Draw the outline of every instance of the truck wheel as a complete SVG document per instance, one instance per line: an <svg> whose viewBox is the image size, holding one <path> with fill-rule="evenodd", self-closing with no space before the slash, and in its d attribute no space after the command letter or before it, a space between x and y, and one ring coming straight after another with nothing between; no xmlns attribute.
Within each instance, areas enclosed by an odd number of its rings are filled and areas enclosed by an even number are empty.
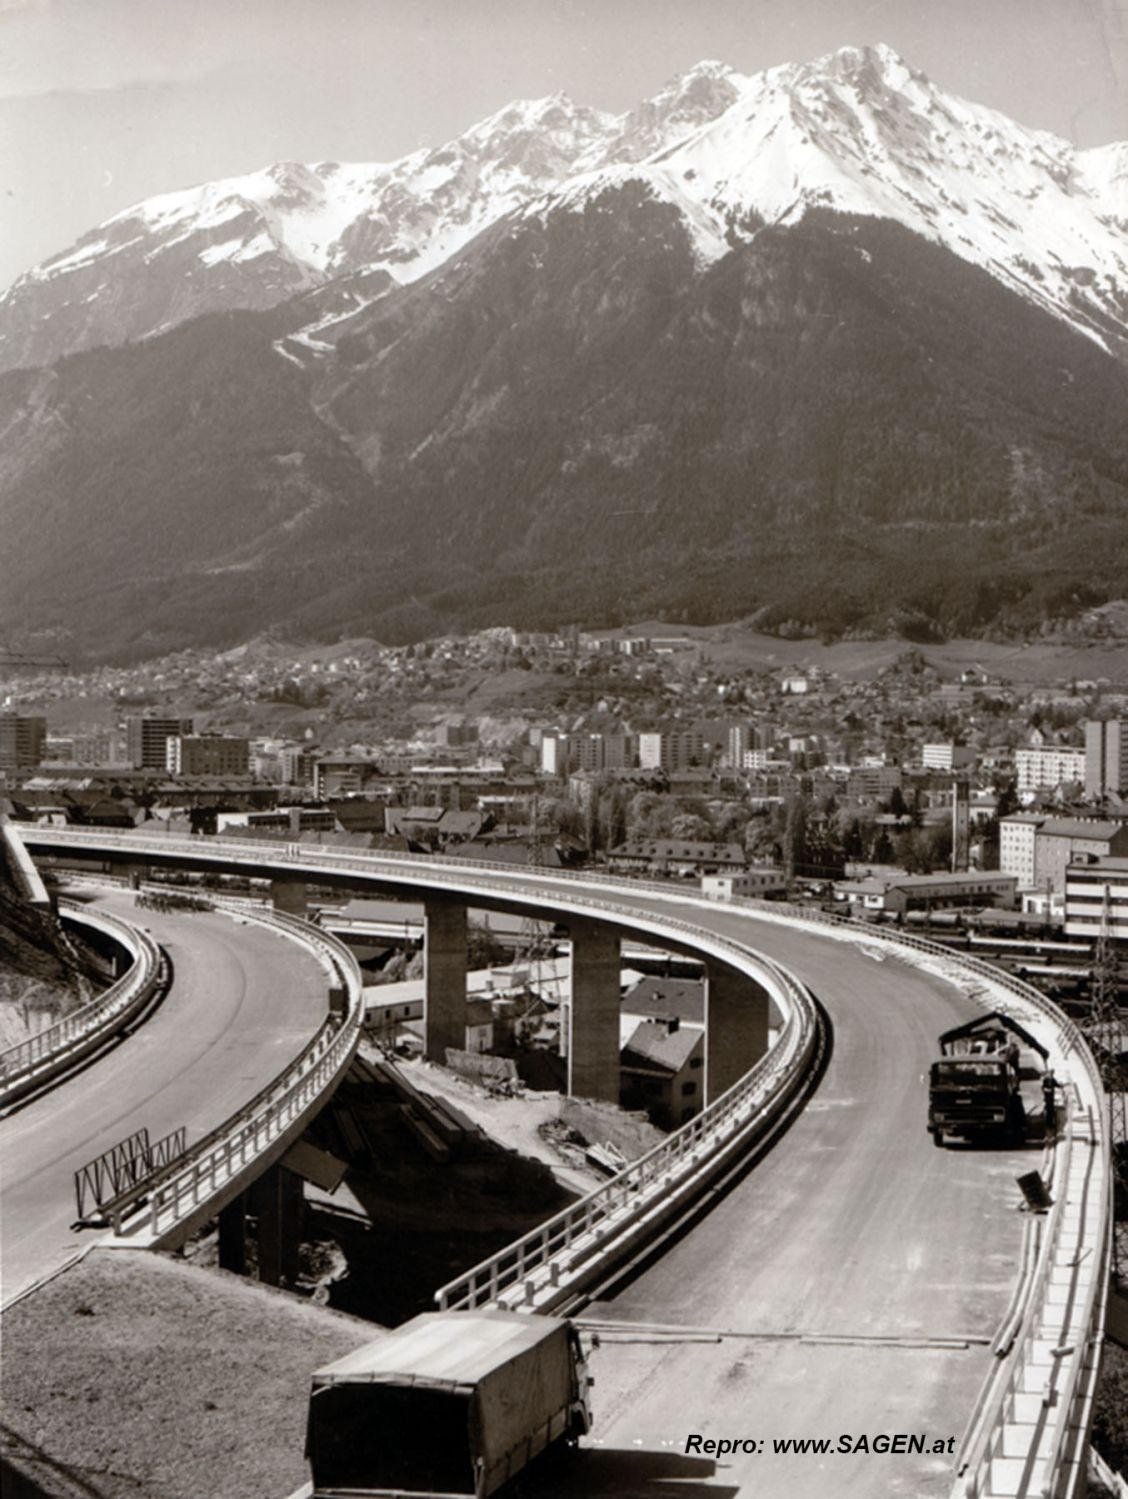
<svg viewBox="0 0 1128 1499"><path fill-rule="evenodd" d="M943 1132L937 1128L930 1130L934 1146L938 1147L942 1147L944 1142L943 1137Z"/></svg>

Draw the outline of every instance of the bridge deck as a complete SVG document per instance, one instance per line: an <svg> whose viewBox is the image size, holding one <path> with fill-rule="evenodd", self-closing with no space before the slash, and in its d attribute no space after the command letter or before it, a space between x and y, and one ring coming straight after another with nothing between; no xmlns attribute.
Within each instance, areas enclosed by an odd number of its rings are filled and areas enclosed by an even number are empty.
<svg viewBox="0 0 1128 1499"><path fill-rule="evenodd" d="M254 925L237 926L222 914L135 911L131 895L101 895L95 905L146 925L171 956L175 978L168 998L148 1021L97 1062L0 1123L0 1156L4 1163L4 1211L0 1234L4 1302L97 1237L96 1231L74 1231L73 1171L135 1130L147 1126L153 1139L186 1124L189 1144L223 1122L296 1057L324 1017L327 1001L326 978L315 958L290 941Z"/></svg>
<svg viewBox="0 0 1128 1499"><path fill-rule="evenodd" d="M373 862L354 877L405 892L418 881L484 894L484 904L520 906L515 894L549 912L565 895L596 906L605 898L742 939L790 968L826 1006L834 1026L834 1049L826 1076L807 1110L765 1160L644 1273L597 1311L618 1319L764 1336L718 1341L645 1333L626 1346L610 1336L598 1356L597 1433L555 1489L547 1476L536 1492L654 1499L667 1477L692 1479L686 1492L732 1496L742 1493L924 1495L949 1491L951 1457L992 1360L988 1348L1017 1276L1021 1226L1013 1177L1040 1164L1038 1151L936 1150L925 1131L925 1075L939 1032L976 1011L959 988L879 950L721 906L705 907L627 889L606 890L524 875ZM927 1435L946 1449L922 1455L772 1455L774 1440L902 1433ZM727 1459L722 1466L684 1458L685 1438L691 1433L762 1440L764 1450ZM218 862L226 856L218 841L201 857ZM234 860L270 858L270 850L234 854Z"/></svg>
<svg viewBox="0 0 1128 1499"><path fill-rule="evenodd" d="M606 1334L595 1362L597 1433L571 1473L542 1491L556 1499L578 1492L627 1499L653 1499L656 1470L636 1454L682 1455L681 1477L707 1480L693 1493L810 1495L915 1496L947 1493L953 1472L951 1455L772 1455L772 1439L925 1431L937 1438L960 1437L992 1359L987 1346L911 1348L879 1344L876 1339L991 1338L1003 1314L1015 1277L1022 1229L1013 1177L1038 1165L1038 1150L935 1149L925 1129L926 1073L939 1031L975 1013L975 1005L952 986L890 955L880 963L856 946L719 909L707 917L697 907L692 915L717 930L738 934L793 970L825 1004L834 1025L834 1047L827 1073L805 1112L769 1156L643 1274L585 1316L757 1334L791 1334L790 1341L753 1337L720 1342L620 1341L625 1334ZM754 1437L765 1451L731 1457L710 1476L710 1464L684 1460L688 1434ZM857 1337L848 1346L799 1341L792 1335Z"/></svg>

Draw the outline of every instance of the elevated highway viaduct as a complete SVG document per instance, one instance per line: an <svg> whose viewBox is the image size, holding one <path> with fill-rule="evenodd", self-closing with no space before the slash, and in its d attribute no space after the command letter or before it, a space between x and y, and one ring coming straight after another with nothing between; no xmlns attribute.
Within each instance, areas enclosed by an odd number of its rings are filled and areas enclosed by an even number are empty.
<svg viewBox="0 0 1128 1499"><path fill-rule="evenodd" d="M326 1015L326 978L315 958L284 937L256 925L236 926L227 916L206 912L173 914L135 910L132 896L122 892L98 894L91 907L144 923L171 958L174 986L163 1003L102 1057L0 1122L4 1209L0 1226L4 1304L104 1235L96 1229L76 1230L75 1171L143 1127L154 1140L183 1127L194 1141L223 1123L296 1057Z"/></svg>
<svg viewBox="0 0 1128 1499"><path fill-rule="evenodd" d="M783 966L811 990L829 1018L831 1037L825 1076L802 1113L754 1170L736 1179L710 1210L596 1294L585 1315L602 1322L596 1434L568 1477L543 1479L545 1493L592 1493L658 1499L668 1484L693 1494L1062 1494L1078 1492L1085 1421L1065 1420L1062 1391L1052 1390L1054 1442L1046 1448L1047 1416L1020 1427L1013 1398L986 1457L976 1425L985 1385L999 1366L991 1344L1017 1306L1031 1328L1038 1293L1013 1178L1040 1165L1040 1150L935 1150L925 1130L925 1076L938 1033L976 1011L982 980L965 965L759 910L720 906L665 890L441 861L361 856L215 840L174 840L24 829L29 848L73 861L81 849L115 868L248 872L271 881L280 904L301 909L307 883L425 901L428 919L428 1047L435 1055L450 1035L466 907L501 907L571 924L579 973L573 1016L572 1089L609 1097L615 1082L607 1005L620 937L627 935L697 953L710 967L713 1033L707 1044L707 1097L713 1101L763 1044L767 1020L766 994L725 960L725 942L735 942ZM1091 1344L1099 1343L1102 1216L1093 1213L1107 1194L1107 1157L1081 1051L1055 1050L1055 1061L1080 1079L1074 1105L1089 1120L1069 1158L1079 1172L1077 1218L1096 1245L1081 1290L1074 1269L1067 1311L1084 1302L1083 1337L1045 1352L1053 1388L1062 1357L1075 1357L1068 1399L1091 1386ZM899 1432L929 1439L925 1452L775 1452L776 1441L873 1438ZM692 1435L754 1443L718 1463L684 1448ZM980 1448L977 1464L954 1486L953 1463L969 1427ZM1038 1262L1050 1295L1050 1247Z"/></svg>

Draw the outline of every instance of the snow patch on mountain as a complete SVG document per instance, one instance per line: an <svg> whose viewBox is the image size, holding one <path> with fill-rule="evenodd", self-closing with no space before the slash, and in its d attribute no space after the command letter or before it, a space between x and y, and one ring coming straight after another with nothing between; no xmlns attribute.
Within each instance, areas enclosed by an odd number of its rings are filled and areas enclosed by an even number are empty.
<svg viewBox="0 0 1128 1499"><path fill-rule="evenodd" d="M682 215L700 268L709 266L762 223L790 226L814 209L892 219L984 270L1109 348L1128 339L1128 143L1078 153L1064 141L947 94L886 46L842 49L808 64L779 66L749 78L716 61L701 62L625 115L580 106L563 94L512 102L450 141L388 163L283 162L256 172L153 197L112 217L64 252L24 275L0 300L0 367L50 361L61 352L150 334L214 307L266 307L304 290L386 273L402 284L416 280L450 260L481 232L511 213L573 212L596 195L634 182Z"/></svg>
<svg viewBox="0 0 1128 1499"><path fill-rule="evenodd" d="M887 47L847 48L809 65L776 67L758 76L724 115L660 158L668 171L680 173L688 192L736 227L751 215L776 224L793 224L814 208L892 219L1005 281L1026 296L1104 344L1108 318L1128 331L1128 244L1109 227L1125 194L1124 146L1081 154L1053 135L1024 128L997 112L944 93Z"/></svg>
<svg viewBox="0 0 1128 1499"><path fill-rule="evenodd" d="M1077 158L1079 176L1100 207L1104 218L1128 233L1128 140L1080 152Z"/></svg>

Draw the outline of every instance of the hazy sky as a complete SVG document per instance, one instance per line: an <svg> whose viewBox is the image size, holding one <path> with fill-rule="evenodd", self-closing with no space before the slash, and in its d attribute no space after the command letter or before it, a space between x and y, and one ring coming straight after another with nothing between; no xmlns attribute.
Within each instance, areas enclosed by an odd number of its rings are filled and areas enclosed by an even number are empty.
<svg viewBox="0 0 1128 1499"><path fill-rule="evenodd" d="M515 97L537 97L560 90L599 108L623 111L704 57L716 57L747 73L782 62L806 60L843 45L887 41L942 86L1087 146L1128 137L1128 0L506 0L0 0L0 287L104 218L147 195L287 159L389 160L423 144L438 144Z"/></svg>

